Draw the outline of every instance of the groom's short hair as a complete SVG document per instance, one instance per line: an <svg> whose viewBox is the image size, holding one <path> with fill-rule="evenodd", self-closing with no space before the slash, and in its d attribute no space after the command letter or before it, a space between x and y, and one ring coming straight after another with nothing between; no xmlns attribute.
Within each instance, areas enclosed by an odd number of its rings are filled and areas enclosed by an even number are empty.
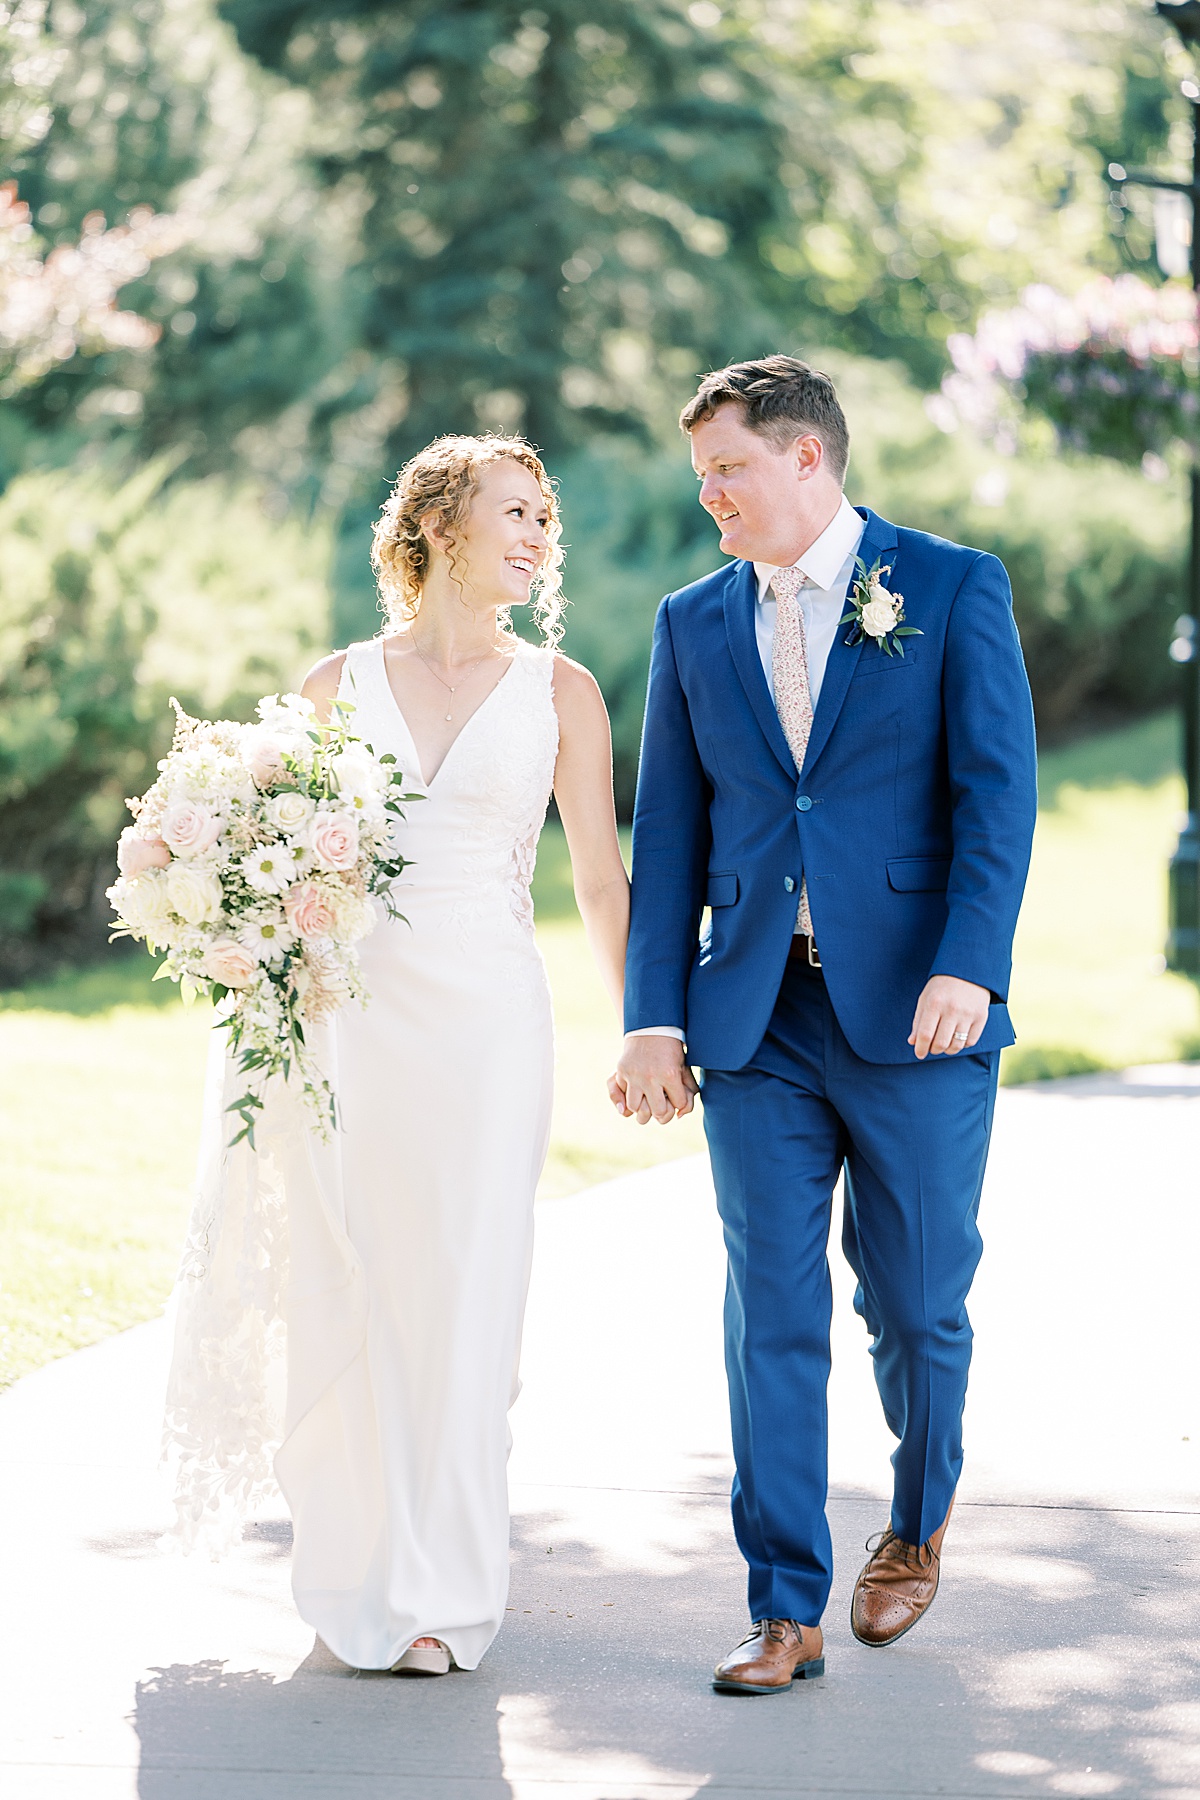
<svg viewBox="0 0 1200 1800"><path fill-rule="evenodd" d="M849 431L832 379L796 357L776 354L756 360L737 363L705 375L694 398L683 408L679 423L685 434L713 416L719 407L731 403L741 407L747 427L770 439L782 453L799 435L810 431L821 439L832 473L842 482L849 460Z"/></svg>

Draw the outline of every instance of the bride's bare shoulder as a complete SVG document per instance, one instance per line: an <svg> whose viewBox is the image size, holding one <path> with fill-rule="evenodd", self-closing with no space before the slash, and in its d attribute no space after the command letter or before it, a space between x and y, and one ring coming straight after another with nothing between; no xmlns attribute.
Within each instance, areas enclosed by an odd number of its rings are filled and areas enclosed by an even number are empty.
<svg viewBox="0 0 1200 1800"><path fill-rule="evenodd" d="M337 695L346 658L347 651L341 649L323 658L312 667L306 676L301 689L302 696L312 701L322 722L327 721L332 704Z"/></svg>
<svg viewBox="0 0 1200 1800"><path fill-rule="evenodd" d="M607 731L607 711L600 687L593 674L584 665L556 652L553 667L553 696L561 727L569 730L572 726L584 728L602 723Z"/></svg>
<svg viewBox="0 0 1200 1800"><path fill-rule="evenodd" d="M556 703L577 707L593 707L598 702L603 705L601 691L595 677L585 666L556 651L553 666L553 687Z"/></svg>

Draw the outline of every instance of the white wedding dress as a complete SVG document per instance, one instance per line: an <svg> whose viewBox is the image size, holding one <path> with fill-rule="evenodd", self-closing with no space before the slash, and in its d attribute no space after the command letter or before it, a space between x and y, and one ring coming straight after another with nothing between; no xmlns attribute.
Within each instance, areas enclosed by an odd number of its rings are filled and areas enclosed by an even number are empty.
<svg viewBox="0 0 1200 1800"><path fill-rule="evenodd" d="M269 1484L271 1458L294 1522L293 1589L300 1614L343 1661L364 1669L389 1668L419 1635L441 1638L461 1668L476 1667L503 1619L508 1584L507 1413L513 1397L532 1246L533 1200L551 1125L553 1046L549 989L534 938L530 882L558 749L551 652L521 644L497 686L463 728L428 786L376 640L349 649L338 697L356 707L351 728L379 753L393 752L415 793L396 837L410 863L394 892L407 923L382 919L360 948L368 1005L343 1007L317 1047L337 1093L341 1128L328 1146L309 1131L297 1096L277 1083L257 1132L257 1151L224 1148L231 1131L222 1109L237 1077L217 1061L210 1083L198 1205L179 1286L176 1353L168 1399L168 1449L176 1462L182 1535L220 1550Z"/></svg>

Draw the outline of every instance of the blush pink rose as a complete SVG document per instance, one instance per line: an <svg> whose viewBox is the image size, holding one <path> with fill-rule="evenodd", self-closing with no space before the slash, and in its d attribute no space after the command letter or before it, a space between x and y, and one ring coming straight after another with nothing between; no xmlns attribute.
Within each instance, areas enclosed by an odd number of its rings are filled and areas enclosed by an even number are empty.
<svg viewBox="0 0 1200 1800"><path fill-rule="evenodd" d="M239 988L248 985L253 978L257 965L255 959L244 946L232 939L227 938L214 941L205 952L204 971L211 979L229 988Z"/></svg>
<svg viewBox="0 0 1200 1800"><path fill-rule="evenodd" d="M347 813L336 812L320 814L315 820L310 837L311 848L319 864L328 870L343 871L353 868L357 861L359 849L359 834L356 820Z"/></svg>
<svg viewBox="0 0 1200 1800"><path fill-rule="evenodd" d="M118 842L117 851L118 868L123 876L132 877L142 873L147 869L166 867L170 861L170 851L160 836L149 838L139 836L133 826L123 829Z"/></svg>
<svg viewBox="0 0 1200 1800"><path fill-rule="evenodd" d="M288 921L294 932L306 939L328 936L333 932L336 922L335 909L328 895L314 881L304 881L296 884L285 894L283 904Z"/></svg>
<svg viewBox="0 0 1200 1800"><path fill-rule="evenodd" d="M293 779L284 769L283 756L287 747L282 740L263 730L258 730L249 734L245 749L245 760L255 784L263 790L282 783L289 783Z"/></svg>
<svg viewBox="0 0 1200 1800"><path fill-rule="evenodd" d="M169 803L163 812L160 829L162 837L168 847L175 855L185 858L196 857L213 846L220 834L222 826L221 817L201 803L185 799L179 799Z"/></svg>

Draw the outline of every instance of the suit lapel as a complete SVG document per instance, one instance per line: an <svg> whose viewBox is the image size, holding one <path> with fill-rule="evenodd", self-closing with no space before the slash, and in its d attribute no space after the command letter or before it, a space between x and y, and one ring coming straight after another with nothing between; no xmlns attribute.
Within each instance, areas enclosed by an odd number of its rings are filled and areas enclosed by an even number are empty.
<svg viewBox="0 0 1200 1800"><path fill-rule="evenodd" d="M805 772L812 769L828 741L844 701L863 646L862 638L852 649L845 641L851 627L839 625L825 670L804 762ZM898 542L895 527L868 509L860 509L866 520L866 527L857 554L869 570L879 557L885 564L891 561Z"/></svg>
<svg viewBox="0 0 1200 1800"><path fill-rule="evenodd" d="M791 779L796 779L796 768L765 677L755 632L755 609L757 605L757 584L752 562L741 562L730 571L724 599L725 623L734 664L751 706L772 750Z"/></svg>

